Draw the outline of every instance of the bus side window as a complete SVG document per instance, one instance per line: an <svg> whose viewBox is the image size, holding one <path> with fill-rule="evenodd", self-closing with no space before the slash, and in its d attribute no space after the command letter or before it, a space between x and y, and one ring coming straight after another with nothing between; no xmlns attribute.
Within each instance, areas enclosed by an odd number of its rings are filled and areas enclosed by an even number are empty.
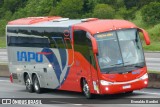
<svg viewBox="0 0 160 107"><path fill-rule="evenodd" d="M8 36L7 39L8 39L7 43L8 41L8 46L12 46L23 47L42 47L40 48L45 47L49 47L49 43L48 38L44 38L34 37L28 37L14 36Z"/></svg>
<svg viewBox="0 0 160 107"><path fill-rule="evenodd" d="M55 42L56 48L60 48L64 49L65 48L65 44L63 38L61 37L52 37L52 40Z"/></svg>
<svg viewBox="0 0 160 107"><path fill-rule="evenodd" d="M57 45L54 39L50 39L50 48L57 48Z"/></svg>

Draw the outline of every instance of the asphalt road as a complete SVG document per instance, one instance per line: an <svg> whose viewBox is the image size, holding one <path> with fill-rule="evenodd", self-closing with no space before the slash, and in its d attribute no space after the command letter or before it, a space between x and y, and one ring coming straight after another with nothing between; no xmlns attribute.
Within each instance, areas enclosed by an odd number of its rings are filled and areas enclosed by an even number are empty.
<svg viewBox="0 0 160 107"><path fill-rule="evenodd" d="M153 53L149 52L147 53L145 53L146 60L147 66L149 70L158 71L160 71L160 52Z"/></svg>
<svg viewBox="0 0 160 107"><path fill-rule="evenodd" d="M145 53L145 56L148 70L156 71L160 71L160 52L158 53L159 52L155 53ZM1 63L6 64L8 62L6 49L0 49L0 65Z"/></svg>
<svg viewBox="0 0 160 107"><path fill-rule="evenodd" d="M158 98L160 102L160 90L158 89L146 89L135 91L131 94L123 94L111 95L99 96L97 95L95 99L91 99L89 100L84 97L82 93L69 92L65 91L49 90L49 89L44 91L42 94L30 93L25 90L25 86L23 86L15 84L10 83L8 78L4 78L0 77L0 98L41 98L49 98L51 99L47 99L47 101L55 104L41 105L24 105L22 106L25 107L45 107L51 107L49 106L56 107L73 107L77 106L86 107L106 107L106 105L112 107L125 107L123 106L130 107L149 107L153 106L155 107L159 107L160 103L158 104L122 104L128 101L131 102L131 100L144 100L144 98L146 98L150 100L149 98L157 98ZM14 107L19 107L23 105L1 105L0 106L7 107L11 106ZM76 101L78 100L79 102L77 103ZM152 101L154 99L151 99Z"/></svg>
<svg viewBox="0 0 160 107"><path fill-rule="evenodd" d="M6 64L8 61L7 53L6 49L0 49L0 65L1 63Z"/></svg>

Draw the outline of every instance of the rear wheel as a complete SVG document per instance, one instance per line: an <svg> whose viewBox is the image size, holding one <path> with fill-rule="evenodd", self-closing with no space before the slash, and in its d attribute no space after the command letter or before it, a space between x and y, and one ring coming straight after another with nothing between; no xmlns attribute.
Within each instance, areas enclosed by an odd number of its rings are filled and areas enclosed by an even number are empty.
<svg viewBox="0 0 160 107"><path fill-rule="evenodd" d="M82 89L84 94L86 97L86 98L90 99L94 97L93 96L90 92L90 89L88 84L86 80L84 78L83 80L83 85Z"/></svg>
<svg viewBox="0 0 160 107"><path fill-rule="evenodd" d="M31 84L31 80L29 76L30 75L26 75L25 79L25 83L26 89L27 91L32 93L33 91L33 85Z"/></svg>
<svg viewBox="0 0 160 107"><path fill-rule="evenodd" d="M33 83L34 91L37 93L41 93L42 89L40 87L39 81L36 75L34 75L33 78Z"/></svg>

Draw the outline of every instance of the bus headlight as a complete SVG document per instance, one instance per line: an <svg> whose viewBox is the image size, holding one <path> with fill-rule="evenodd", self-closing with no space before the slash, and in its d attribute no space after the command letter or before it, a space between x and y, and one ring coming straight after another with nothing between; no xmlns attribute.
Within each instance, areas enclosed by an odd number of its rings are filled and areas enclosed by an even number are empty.
<svg viewBox="0 0 160 107"><path fill-rule="evenodd" d="M109 85L113 83L111 82L109 82L104 80L100 80L101 85Z"/></svg>
<svg viewBox="0 0 160 107"><path fill-rule="evenodd" d="M147 73L145 74L141 77L139 78L142 80L147 79L148 78L148 74Z"/></svg>

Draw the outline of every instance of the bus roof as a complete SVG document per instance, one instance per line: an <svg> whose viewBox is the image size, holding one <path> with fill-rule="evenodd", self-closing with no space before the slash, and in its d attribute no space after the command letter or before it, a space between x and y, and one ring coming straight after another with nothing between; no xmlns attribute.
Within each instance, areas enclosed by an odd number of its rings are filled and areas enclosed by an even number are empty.
<svg viewBox="0 0 160 107"><path fill-rule="evenodd" d="M87 31L91 33L92 34L94 34L102 32L110 31L120 29L135 28L136 28L138 27L134 24L128 21L124 20L113 20L109 19L111 20L98 20L92 21L81 23L74 25L74 29L82 29Z"/></svg>
<svg viewBox="0 0 160 107"><path fill-rule="evenodd" d="M73 26L73 28L78 30L79 29L87 31L91 33L92 34L94 34L102 32L110 31L119 29L136 28L138 27L134 24L130 22L125 20L105 19L89 18L85 20L83 19L80 20L80 19L75 20L67 18L63 18L58 16L54 16L52 17L31 17L19 19L12 21L8 23L8 26L14 26L18 27L20 26L29 27L33 26L34 27L68 27Z"/></svg>

